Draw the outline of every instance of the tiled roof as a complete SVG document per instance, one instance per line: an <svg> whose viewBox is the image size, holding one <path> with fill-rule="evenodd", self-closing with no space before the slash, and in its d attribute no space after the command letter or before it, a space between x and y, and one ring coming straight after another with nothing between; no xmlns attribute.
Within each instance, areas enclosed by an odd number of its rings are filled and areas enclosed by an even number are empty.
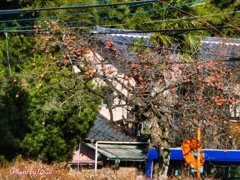
<svg viewBox="0 0 240 180"><path fill-rule="evenodd" d="M223 59L235 58L239 58L240 56L240 39L234 38L230 38L212 37L205 37L202 42L202 46L200 50L200 54L202 59L209 59L213 60L220 57Z"/></svg>
<svg viewBox="0 0 240 180"><path fill-rule="evenodd" d="M142 40L144 42L144 46L150 47L154 47L154 46L150 38L152 34L153 33L130 33L133 31L129 30L112 28L108 28L97 26L95 26L91 32L95 38L99 39L106 46L108 42L113 42L114 45L110 48L115 48L117 53L117 54L126 59L133 60L135 60L137 54L129 50L129 45L132 45L140 40Z"/></svg>
<svg viewBox="0 0 240 180"><path fill-rule="evenodd" d="M90 130L87 136L87 138L98 140L104 140L121 141L134 141L135 139L127 134L128 133L122 132L118 132L114 127L109 124L109 120L107 119L103 116L99 114L95 121L93 126Z"/></svg>

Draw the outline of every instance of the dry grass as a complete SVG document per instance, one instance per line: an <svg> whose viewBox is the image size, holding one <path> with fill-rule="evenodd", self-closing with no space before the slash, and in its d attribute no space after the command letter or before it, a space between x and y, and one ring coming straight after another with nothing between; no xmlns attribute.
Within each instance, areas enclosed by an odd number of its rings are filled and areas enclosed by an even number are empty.
<svg viewBox="0 0 240 180"><path fill-rule="evenodd" d="M132 168L123 168L120 170L116 171L110 170L112 169L106 168L98 169L98 173L94 173L94 169L86 169L79 171L76 169L71 169L65 165L67 163L54 163L50 165L42 163L38 161L35 161L18 159L13 163L6 167L0 167L0 179L3 180L74 180L78 179L79 180L144 180L145 178L137 175L136 171ZM169 178L169 180L189 180L193 178L183 176L181 177L177 177Z"/></svg>
<svg viewBox="0 0 240 180"><path fill-rule="evenodd" d="M13 163L6 167L1 167L0 170L0 179L3 180L77 180L75 179L82 180L127 180L125 179L130 180L136 179L135 173L134 172L122 173L118 173L121 171L116 171L116 172L108 168L98 169L98 173L94 173L94 169L85 169L81 171L79 171L76 169L72 169L66 166L66 163L54 163L50 165L42 163L39 161L35 161L18 159Z"/></svg>

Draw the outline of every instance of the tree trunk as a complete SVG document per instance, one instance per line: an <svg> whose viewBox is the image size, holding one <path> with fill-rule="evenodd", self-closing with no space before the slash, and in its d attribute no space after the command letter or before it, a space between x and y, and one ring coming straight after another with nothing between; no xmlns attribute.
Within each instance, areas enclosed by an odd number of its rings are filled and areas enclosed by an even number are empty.
<svg viewBox="0 0 240 180"><path fill-rule="evenodd" d="M162 166L159 167L161 167L159 173L159 179L163 180L167 179L168 167L169 167L170 155L170 148L168 138L169 140L169 129L170 128L166 127L164 129L163 127L162 134L162 139L161 137L162 143L162 148L159 148L159 162L162 163Z"/></svg>
<svg viewBox="0 0 240 180"><path fill-rule="evenodd" d="M159 124L158 126L153 125L153 127L151 130L151 134L150 138L152 146L156 148L158 152L159 156L158 163L157 161L154 165L154 177L157 178L157 176L160 180L164 180L167 179L167 175L169 164L170 158L170 154L169 135L169 129L166 125L166 123L164 126Z"/></svg>

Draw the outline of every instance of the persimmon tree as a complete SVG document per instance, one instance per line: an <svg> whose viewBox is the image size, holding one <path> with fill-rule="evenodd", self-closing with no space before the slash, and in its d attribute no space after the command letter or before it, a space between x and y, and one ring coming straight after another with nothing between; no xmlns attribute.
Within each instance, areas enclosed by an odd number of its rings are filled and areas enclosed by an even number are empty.
<svg viewBox="0 0 240 180"><path fill-rule="evenodd" d="M124 58L119 55L118 50L124 50L124 46L120 47L115 46L114 42L110 40L106 45L102 45L97 38L93 38L90 34L86 33L76 32L72 29L65 26L60 26L56 23L44 22L49 24L48 28L44 29L36 36L43 40L41 46L43 51L49 54L49 58L59 67L69 68L74 74L69 77L69 81L81 79L89 93L99 97L106 103L109 110L110 120L113 120L113 109L121 107L128 113L135 114L135 118L129 119L124 115L121 121L135 124L141 132L149 135L150 143L150 147L156 147L159 153L159 177L166 178L170 152L170 147L180 146L184 139L196 137L196 129L201 126L202 136L202 144L204 148L214 148L225 149L239 146L232 143L233 137L230 130L230 124L229 119L231 112L231 108L235 107L239 102L239 77L238 72L228 66L222 50L225 45L225 39L222 40L221 49L222 54L213 59L202 58L201 55L192 56L193 61L185 59L179 54L175 54L170 51L155 48L142 51L134 51L137 55L128 59ZM103 92L96 91L88 85L90 81L97 84L103 89ZM209 49L210 54L214 51Z"/></svg>

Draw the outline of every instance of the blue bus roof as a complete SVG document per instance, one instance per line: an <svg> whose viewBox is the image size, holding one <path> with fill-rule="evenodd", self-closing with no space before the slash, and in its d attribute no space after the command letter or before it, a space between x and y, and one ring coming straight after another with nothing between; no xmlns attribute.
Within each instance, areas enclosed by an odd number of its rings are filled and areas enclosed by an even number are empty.
<svg viewBox="0 0 240 180"><path fill-rule="evenodd" d="M226 150L208 149L204 149L205 161L225 162L240 162L240 150ZM184 160L181 148L171 148L170 160Z"/></svg>

